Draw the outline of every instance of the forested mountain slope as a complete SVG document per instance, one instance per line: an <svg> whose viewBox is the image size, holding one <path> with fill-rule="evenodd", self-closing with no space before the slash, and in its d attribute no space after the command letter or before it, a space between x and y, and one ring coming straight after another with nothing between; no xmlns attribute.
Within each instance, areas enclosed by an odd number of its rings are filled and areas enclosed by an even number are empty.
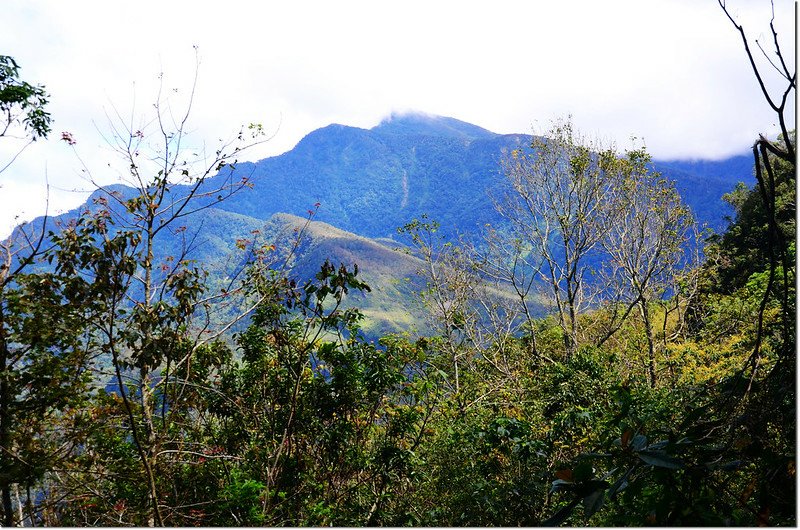
<svg viewBox="0 0 800 530"><path fill-rule="evenodd" d="M248 186L229 196L200 198L195 202L208 205L188 218L185 228L160 232L155 241L155 258L160 261L185 254L209 270L209 282L222 284L240 270L247 257L240 246L278 237L289 225L299 230L299 218L314 217L305 236L312 243L296 249L294 274L301 279L312 278L323 259L358 265L374 291L361 302L371 332L384 332L410 328L418 329L423 325L410 306L412 288L419 290L425 286L415 274L421 264L393 249L409 242L396 234L399 227L424 215L440 224L439 233L446 240L461 235L478 238L488 225L499 226L505 222L492 203L506 183L499 164L505 153L529 145L531 135L500 135L452 118L410 114L391 117L370 130L333 124L310 133L290 152L255 163L241 163L225 168L201 185L200 192L223 187L246 177ZM717 161L681 161L655 162L656 169L673 181L700 222L722 232L732 208L721 198L740 181L752 181L746 156ZM118 206L138 193L125 185L114 185L94 193L84 206L53 219L50 226L65 225L82 211L111 206L120 218L127 216ZM175 185L168 193L179 198L186 188ZM42 218L32 223L41 226Z"/></svg>
<svg viewBox="0 0 800 530"><path fill-rule="evenodd" d="M439 222L444 233L475 232L487 223L498 224L499 220L491 199L505 183L499 167L503 154L528 145L532 137L523 134L499 135L455 119L413 115L393 117L368 130L340 125L332 125L312 132L287 153L255 163L242 163L223 171L217 179L247 177L253 185L251 192L241 193L220 204L221 209L263 219L279 211L303 216L316 202L320 204L318 219L348 231L370 237L391 237L398 227L423 214ZM725 226L724 217L732 212L721 197L741 181L753 184L752 168L742 156L720 161L655 162L655 168L667 178L675 181L678 189L699 220L720 232Z"/></svg>
<svg viewBox="0 0 800 530"><path fill-rule="evenodd" d="M776 159L769 174L776 195L764 197L764 185L729 195L736 216L730 230L707 246L707 262L686 260L692 221L671 185L645 171L646 152L602 153L592 145L576 145L570 123L558 125L510 170L520 196L535 190L534 208L506 209L511 229L476 246L452 236L499 224L490 196L504 180L497 166L504 150L526 145L531 137L494 134L452 119L397 118L371 130L331 126L312 133L290 153L254 164L239 164L189 188L148 176L138 191L118 185L96 192L84 207L56 219L48 243L5 284L14 388L4 402L20 421L6 424L24 464L7 465L4 517L13 522L12 486L34 484L28 503L42 512L26 516L44 524L90 524L94 521L157 524L524 526L593 523L604 525L794 523L794 291L795 189L792 157ZM724 225L725 203L718 195L733 189L737 162L672 162L663 166L702 220ZM548 174L560 196L535 179ZM40 219L27 232L42 233Z"/></svg>
<svg viewBox="0 0 800 530"><path fill-rule="evenodd" d="M201 186L201 191L214 189L246 177L249 186L224 199L211 205L192 219L185 234L163 235L156 255L170 255L190 236L194 259L204 263L217 263L233 252L237 239L245 238L277 212L306 217L310 209L315 211L315 219L351 233L370 238L397 238L396 229L423 215L439 223L442 236L452 237L458 234L477 235L488 225L502 225L504 221L494 207L493 198L499 197L505 182L499 163L504 154L530 144L531 137L523 134L499 135L476 126L450 118L410 114L392 117L370 130L340 125L331 125L310 133L290 152L255 163L245 162L224 168ZM718 161L655 161L654 168L672 181L700 223L722 233L733 210L721 197L733 190L737 182L753 183L750 159L744 155ZM92 195L84 206L53 219L54 224L64 224L84 210L97 208L95 202L109 191L124 200L135 195L136 191L123 185L113 185ZM185 188L176 185L170 193L179 197ZM36 219L32 225L40 225L43 219Z"/></svg>

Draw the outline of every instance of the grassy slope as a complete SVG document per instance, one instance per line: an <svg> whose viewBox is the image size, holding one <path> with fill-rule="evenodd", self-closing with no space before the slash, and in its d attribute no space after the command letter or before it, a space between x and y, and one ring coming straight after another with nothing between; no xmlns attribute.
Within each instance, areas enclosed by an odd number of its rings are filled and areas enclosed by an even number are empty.
<svg viewBox="0 0 800 530"><path fill-rule="evenodd" d="M327 259L337 266L342 263L349 267L357 264L359 268L359 277L371 287L371 292L362 294L351 293L349 304L359 307L365 315L364 329L369 335L376 336L390 332L425 330L422 308L418 305L416 293L424 287L424 281L416 274L423 264L422 260L401 250L388 239L379 241L350 233L323 222L312 221L306 229L292 273L301 279L312 279L322 263ZM290 233L305 226L305 220L293 215L280 213L273 216L268 223L267 234L275 237L279 232Z"/></svg>

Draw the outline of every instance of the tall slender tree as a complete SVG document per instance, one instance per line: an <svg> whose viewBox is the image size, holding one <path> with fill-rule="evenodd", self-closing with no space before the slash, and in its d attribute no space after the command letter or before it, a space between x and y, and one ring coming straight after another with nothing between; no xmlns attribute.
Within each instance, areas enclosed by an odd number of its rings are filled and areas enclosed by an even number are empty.
<svg viewBox="0 0 800 530"><path fill-rule="evenodd" d="M609 224L607 236L603 241L603 247L610 260L609 284L616 293L612 296L629 310L633 307L638 307L647 343L648 376L651 386L655 387L657 378L656 356L658 345L655 335L655 324L652 312L652 304L662 302L664 295L674 296L678 278L687 267L696 264L688 260L693 254L686 244L689 240L694 223L691 213L672 184L648 169L649 158L643 150L630 153L626 161L629 165L615 198L621 205L619 217ZM616 328L611 327L606 336Z"/></svg>
<svg viewBox="0 0 800 530"><path fill-rule="evenodd" d="M537 272L549 287L559 324L562 330L565 355L568 360L576 351L580 335L579 314L590 305L593 298L589 281L596 267L591 261L597 254L609 227L620 214L618 203L613 199L621 177L618 158L614 149L581 137L574 129L570 120L556 122L544 137L535 137L529 150L514 150L501 163L508 182L508 191L497 203L500 213L511 222L515 238L525 242L525 251L541 257L541 264Z"/></svg>
<svg viewBox="0 0 800 530"><path fill-rule="evenodd" d="M106 188L95 202L108 228L94 240L100 251L115 258L116 263L106 264L98 259L86 260L76 274L102 278L103 267L124 271L123 276L114 282L114 291L107 297L104 311L94 322L94 333L101 337L97 351L109 358L124 428L128 430L141 470L150 507L147 517L141 522L162 526L170 521L160 480L183 451L180 436L170 429L179 422L189 422L185 397L198 351L211 345L223 330L210 330L209 303L224 294L206 292L204 271L193 264L184 219L223 200L248 186L247 177L236 181L220 178L210 185L210 178L227 166L235 164L239 152L264 140L261 126L250 125L208 154L202 144L192 144L188 125L195 93L196 75L182 111L166 101L160 90L153 107L155 115L142 118L139 123L124 121L117 112L110 124L109 145L116 151L125 170L120 177L136 191L126 196ZM168 234L183 243L172 256L157 256L157 242Z"/></svg>

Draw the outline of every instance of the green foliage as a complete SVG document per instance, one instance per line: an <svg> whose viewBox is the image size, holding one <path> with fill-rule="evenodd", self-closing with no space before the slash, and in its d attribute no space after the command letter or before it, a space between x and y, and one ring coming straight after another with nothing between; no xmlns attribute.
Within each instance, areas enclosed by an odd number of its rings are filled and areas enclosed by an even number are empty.
<svg viewBox="0 0 800 530"><path fill-rule="evenodd" d="M341 306L350 289L367 290L367 286L357 278L357 271L324 263L315 279L302 286L279 277L259 281L261 293L268 296L255 312L250 327L237 338L242 351L241 361L224 367L214 391L208 394L209 409L214 415L213 437L225 453L241 457L236 482L224 490L230 493L232 487L245 492L245 510L222 504L220 512L242 524L300 525L340 525L387 524L395 518L394 495L387 485L407 479L414 459L413 446L418 435L420 411L413 383L406 375L417 353L402 341L386 339L382 348L359 337L359 312Z"/></svg>
<svg viewBox="0 0 800 530"><path fill-rule="evenodd" d="M483 170L501 146L520 143L452 120L406 120L381 125L370 132L336 126L312 135L273 165L290 176L273 188L269 207L252 197L221 202L250 181L217 185L240 169L223 149L198 169L179 148L185 130L166 132L158 101L156 118L167 149L153 166L137 157L145 134L123 127L116 141L136 190L121 188L97 194L91 207L45 239L21 232L0 247L5 256L0 271L0 492L4 524L99 526L334 526L739 525L796 523L795 195L793 159L764 138L758 141L757 189L738 188L727 198L737 213L729 231L712 241L698 282L685 263L690 217L672 183L649 170L650 160L643 148L624 153L592 149L565 123L553 129L554 138L534 140L538 156L517 153L507 161L542 176L556 168L559 178L537 182L538 192L521 199L537 202L562 232L524 243L545 217L519 222L517 238L500 243L501 226L484 247L452 238L458 221L480 218L491 202L483 193L495 179ZM400 259L386 245L324 225L282 215L265 227L221 207L262 216L312 175L326 177L334 196L327 213L373 235L383 235L426 205L439 207L441 226L422 216L400 229L417 248ZM6 129L21 124L32 140L48 135L45 90L20 81L14 59L0 55L0 105ZM430 336L366 334L365 315L400 314L411 306L413 289L434 316ZM191 259L193 241L176 221L190 213L208 222L210 246L197 260ZM590 254L620 266L600 280L599 299L589 301L583 261ZM561 312L540 317L532 276L550 276ZM210 258L235 248L249 255L223 273L209 270ZM535 265L535 250L558 242L547 266ZM376 185L365 192L349 181L357 168ZM557 278L560 251L575 258ZM427 271L401 287L394 285L422 267ZM479 188L480 198L463 198L467 188ZM236 139L262 132L253 124ZM313 204L307 188L296 195Z"/></svg>
<svg viewBox="0 0 800 530"><path fill-rule="evenodd" d="M783 299L795 296L776 283L782 268L756 270L742 286L729 293L703 290L703 315L687 333L670 301L654 300L646 306L662 328L631 317L602 345L587 331L568 358L562 355L564 329L554 316L529 319L523 336L493 334L490 340L477 340L478 319L464 309L479 304L479 289L461 293L457 268L464 265L463 248L444 242L444 255L460 259L435 262L431 236L436 227L424 220L405 226L419 248L454 281L429 286L423 297L440 296L451 320L441 334L416 340L388 335L376 342L365 337L357 301L372 295L358 268L324 262L306 282L272 267L270 246L253 250L254 261L244 274L247 300L256 300L250 321L229 343L191 339L207 286L205 270L188 260L179 260L164 277L153 271L160 295L138 302L129 282L150 258L139 231L113 229L109 212L98 210L53 236L52 272L21 274L6 288L3 308L14 349L24 344L30 363L17 366L15 448L40 468L3 468L15 474L5 486L30 484L38 494L37 523L85 525L152 524L154 491L164 524L217 526L400 525L484 526L696 524L715 525L791 522L793 453L793 389L777 369L784 357ZM90 392L87 356L95 355L114 370L114 383L101 392ZM617 309L611 303L576 315L586 330L603 328ZM657 385L648 377L647 326L659 344ZM760 374L740 370L758 344ZM42 457L57 442L67 449L55 460ZM57 418L61 432L56 438L44 434ZM35 396L24 391L28 382L44 390Z"/></svg>
<svg viewBox="0 0 800 530"><path fill-rule="evenodd" d="M35 86L19 78L20 67L12 57L0 54L0 116L0 137L5 136L15 124L20 124L33 141L47 136L51 130L50 124L51 120L50 114L45 109L48 102L48 95L42 86Z"/></svg>
<svg viewBox="0 0 800 530"><path fill-rule="evenodd" d="M85 226L67 232L72 245L41 252L39 244L28 247L28 251L12 269L7 263L0 271L0 426L0 488L3 494L3 514L6 525L13 522L10 493L12 485L33 486L43 479L45 473L64 459L64 446L69 444L68 433L71 423L91 398L91 348L96 342L92 336L86 336L86 323L103 311L105 291L99 278L92 280L73 273L89 259L88 254L97 250L90 242L103 223L96 218L89 218ZM58 264L53 272L33 273L28 270L35 259L57 259Z"/></svg>
<svg viewBox="0 0 800 530"><path fill-rule="evenodd" d="M714 267L714 291L728 293L742 286L753 273L765 270L765 266L769 261L768 245L764 244L770 240L769 225L769 213L764 204L764 199L757 186L749 189L741 183L734 191L724 197L734 208L735 216L726 232L714 240L716 245L710 252L709 266ZM774 193L775 209L774 214L781 238L789 244L796 239L796 196L794 167L776 157L773 162L775 171ZM793 250L791 260L795 259Z"/></svg>
<svg viewBox="0 0 800 530"><path fill-rule="evenodd" d="M505 416L500 412L480 410L466 416L442 418L433 428L435 432L423 448L422 457L426 464L424 482L415 496L415 505L422 518L416 524L449 526L534 525L537 520L536 514L541 510L543 485L546 478L544 449L546 444L532 435L531 426L527 421Z"/></svg>

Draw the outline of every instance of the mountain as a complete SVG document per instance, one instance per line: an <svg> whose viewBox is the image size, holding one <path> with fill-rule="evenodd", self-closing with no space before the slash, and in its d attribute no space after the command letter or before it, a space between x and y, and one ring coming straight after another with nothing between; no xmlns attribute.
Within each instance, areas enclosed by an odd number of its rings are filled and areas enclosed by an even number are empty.
<svg viewBox="0 0 800 530"><path fill-rule="evenodd" d="M255 187L251 192L240 194L219 205L221 209L264 219L276 211L302 215L314 204L320 203L318 219L348 231L371 237L392 237L398 228L424 213L437 220L449 236L457 231L470 232L497 218L487 191L496 188L501 181L498 164L503 151L517 148L528 140L522 135L501 136L452 118L412 117L394 117L369 130L333 124L309 134L287 153L255 163L240 164L217 179L248 177Z"/></svg>
<svg viewBox="0 0 800 530"><path fill-rule="evenodd" d="M437 116L419 113L407 113L405 114L393 114L371 130L380 134L388 134L418 136L429 136L448 137L469 140L481 138L488 139L497 135L485 129L453 118Z"/></svg>
<svg viewBox="0 0 800 530"><path fill-rule="evenodd" d="M206 190L216 189L225 180L247 177L254 189L244 190L193 215L186 231L177 233L161 232L155 257L162 259L189 245L193 250L192 257L213 272L210 281L221 281L241 266L242 256L236 240L252 238L254 233L268 235L298 224L318 202L318 211L308 230L308 244L299 250L295 273L309 279L326 257L349 264L356 263L373 290L363 305L375 329L399 329L417 321L410 310L413 290L423 286L413 272L421 265L416 258L394 250L397 228L424 214L441 224L441 235L453 238L459 234L479 234L486 224L501 224L492 202L504 182L498 165L503 153L530 144L532 136L521 134L501 135L456 119L414 113L391 116L370 130L335 124L311 132L289 152L253 163L241 163L225 168L204 183ZM721 198L741 180L752 185L751 160L745 155L718 161L654 161L654 168L673 181L699 221L721 232L732 209ZM98 191L81 208L58 217L57 223L76 217L79 211L97 207L93 202L106 192ZM133 190L117 184L110 189L123 197L132 196Z"/></svg>
<svg viewBox="0 0 800 530"><path fill-rule="evenodd" d="M708 179L715 179L730 180L731 175L747 176L746 180L754 183L755 181L753 176L754 164L753 154L749 153L718 160L704 160L700 159L682 160L664 160L657 162L661 171L677 171L683 174Z"/></svg>
<svg viewBox="0 0 800 530"><path fill-rule="evenodd" d="M490 197L504 184L498 163L505 152L530 144L532 136L522 134L500 135L455 119L414 114L391 117L372 129L363 129L341 125L331 125L310 133L290 152L255 163L241 163L219 175L217 179L248 177L255 187L251 192L240 194L219 205L219 209L263 219L279 211L303 216L313 204L320 203L318 219L345 230L369 237L393 237L397 228L424 214L439 222L445 235L476 232L487 223L498 224L498 218ZM732 211L720 197L733 189L738 181L753 183L752 173L743 156L721 161L654 161L654 167L666 177L675 181L680 192L699 220L718 231L725 229L725 217Z"/></svg>
<svg viewBox="0 0 800 530"><path fill-rule="evenodd" d="M733 190L737 182L744 182L749 188L755 184L753 154L735 156L720 160L681 160L655 161L655 168L664 176L675 182L678 190L684 200L692 209L697 219L718 233L723 232L727 226L727 217L733 214L733 209L721 198L724 194Z"/></svg>

